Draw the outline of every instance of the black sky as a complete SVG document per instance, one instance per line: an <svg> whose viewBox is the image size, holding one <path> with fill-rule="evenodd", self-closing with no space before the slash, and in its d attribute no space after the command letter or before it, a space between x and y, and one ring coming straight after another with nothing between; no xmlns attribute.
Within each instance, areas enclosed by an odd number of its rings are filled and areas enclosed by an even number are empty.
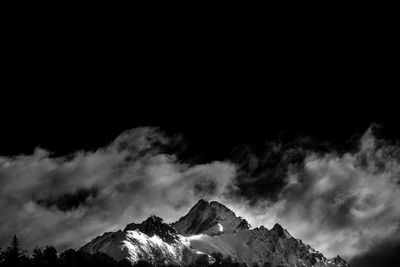
<svg viewBox="0 0 400 267"><path fill-rule="evenodd" d="M236 82L228 81L224 87L214 88L211 80L208 89L190 88L189 83L186 89L179 92L172 90L170 83L159 83L157 87L166 87L161 90L141 88L141 83L129 82L129 89L121 90L112 86L104 86L98 81L93 81L92 90L87 90L78 86L68 90L55 89L58 84L54 85L52 92L40 92L36 89L30 92L18 91L3 94L1 107L2 115L2 131L0 131L0 147L3 155L13 155L23 153L31 153L35 147L39 146L59 154L64 154L80 150L91 150L105 145L126 129L130 129L140 126L158 126L172 134L182 134L187 145L187 156L200 155L204 160L225 158L235 146L246 143L261 144L266 141L279 139L286 142L302 136L306 136L341 145L356 134L361 134L374 122L382 124L384 137L388 139L399 139L400 133L396 109L396 95L381 95L377 87L375 94L365 91L347 93L331 88L310 92L300 89L295 93L291 90L283 91L267 81L259 84L261 88L257 93L245 85L239 86L235 84L235 93L230 87ZM40 87L34 82L33 87ZM103 91L97 90L98 85Z"/></svg>
<svg viewBox="0 0 400 267"><path fill-rule="evenodd" d="M325 25L304 19L304 24L278 21L268 26L254 26L233 23L231 28L221 22L187 25L175 22L170 24L144 21L129 28L119 24L99 23L98 27L86 20L64 20L54 24L39 18L33 21L14 21L7 27L3 57L1 109L2 115L1 148L3 154L27 153L39 145L59 153L95 148L107 143L124 130L147 125L161 126L164 130L184 134L195 151L220 156L236 145L245 142L262 142L266 139L287 138L304 134L335 142L341 142L357 132L362 133L373 121L384 124L390 135L398 136L397 109L397 95L389 90L398 88L398 75L395 67L398 57L395 39L389 28L365 21L364 26L355 21L326 21Z"/></svg>
<svg viewBox="0 0 400 267"><path fill-rule="evenodd" d="M234 146L243 142L263 142L267 139L290 138L305 135L340 143L351 137L355 133L362 133L373 122L384 124L389 137L399 136L397 112L398 98L394 89L398 88L398 76L393 66L398 53L392 53L395 44L389 38L385 43L346 36L346 45L328 34L299 36L299 40L280 39L276 41L252 39L236 41L232 39L217 38L210 44L203 39L185 44L181 43L183 36L169 36L165 39L123 40L118 34L115 39L102 40L100 32L91 37L65 33L29 34L26 40L12 39L8 44L10 50L4 53L3 89L0 108L2 112L1 148L4 154L29 153L38 145L59 153L73 152L77 149L92 149L107 143L124 130L146 125L159 126L170 132L183 134L195 151L221 157ZM326 42L315 45L316 40L326 39ZM193 33L187 37L195 38Z"/></svg>
<svg viewBox="0 0 400 267"><path fill-rule="evenodd" d="M242 143L254 143L281 138L290 140L301 135L310 136L335 143L342 143L356 133L362 133L374 122L384 124L387 138L398 138L399 132L397 109L398 96L390 90L398 88L398 54L395 38L389 27L389 18L377 22L377 18L369 20L346 19L348 14L339 20L333 16L317 16L316 21L309 18L291 21L269 18L270 22L264 25L254 17L245 24L239 21L209 20L189 24L173 19L169 23L135 18L136 23L129 26L120 20L110 23L106 21L83 19L80 15L72 19L60 14L47 20L38 16L32 20L14 18L8 21L4 36L2 83L0 147L3 155L30 153L37 145L63 155L81 149L95 149L108 143L124 130L140 126L158 126L169 132L182 134L189 145L188 155L203 155L204 160L225 157L232 148Z"/></svg>
<svg viewBox="0 0 400 267"><path fill-rule="evenodd" d="M203 162L227 159L240 144L253 144L260 147L267 141L278 140L288 143L304 136L341 146L357 134L361 135L374 122L385 126L380 132L386 140L400 140L398 97L394 91L399 88L398 69L398 43L386 20L381 22L361 20L343 21L343 17L332 17L323 23L323 18L307 21L270 20L267 24L254 19L246 23L221 21L217 23L200 21L190 26L185 20L169 23L144 20L129 24L118 20L112 24L66 17L57 21L56 15L50 19L21 20L16 17L7 21L3 35L0 107L0 156L31 154L38 145L60 156L80 150L93 150L108 144L123 131L140 126L156 126L170 134L182 134L187 147L181 154L182 159Z"/></svg>

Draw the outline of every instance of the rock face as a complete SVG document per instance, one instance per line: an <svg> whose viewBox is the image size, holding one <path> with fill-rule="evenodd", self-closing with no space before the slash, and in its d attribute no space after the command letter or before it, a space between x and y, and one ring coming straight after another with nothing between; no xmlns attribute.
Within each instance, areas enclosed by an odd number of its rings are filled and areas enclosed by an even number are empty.
<svg viewBox="0 0 400 267"><path fill-rule="evenodd" d="M220 253L224 256L230 256L234 261L246 263L249 267L255 264L260 266L279 267L285 266L289 267L348 267L347 263L338 256L332 259L325 258L322 254L290 235L288 231L278 224L269 230L262 226L258 228L251 228L247 221L240 217L223 205L217 202L210 202L201 199L187 214L171 225L164 223L160 217L152 216L140 224L132 223L126 226L125 230L112 233L106 233L102 236L96 238L80 249L90 253L103 252L117 260L126 259L133 263L141 259L156 264L162 263L183 266L200 262L204 265L210 264L214 261L210 255L214 253Z"/></svg>
<svg viewBox="0 0 400 267"><path fill-rule="evenodd" d="M152 215L145 221L139 224L133 223L129 224L125 227L124 232L129 231L137 231L147 235L148 236L157 236L165 242L170 244L179 239L180 237L177 231L170 225L163 222L162 218Z"/></svg>
<svg viewBox="0 0 400 267"><path fill-rule="evenodd" d="M278 224L275 224L273 228L269 230L264 227L251 229L247 221L237 216L230 210L223 205L217 202L208 202L201 199L186 215L173 224L179 233L187 237L190 242L192 248L208 254L219 253L231 257L237 261L244 262L249 266L256 264L260 266L266 265L272 267L284 266L297 267L311 266L320 267L348 267L347 263L339 257L331 260L327 259L321 254L302 242L301 240L293 238L288 231ZM218 231L218 225L222 225L224 231Z"/></svg>
<svg viewBox="0 0 400 267"><path fill-rule="evenodd" d="M267 263L272 267L284 266L293 267L316 266L343 267L348 266L344 261L330 260L326 259L323 255L301 241L288 235L286 230L282 231L277 227L270 230L263 227L241 231L234 234L229 234L217 236L210 236L202 234L189 237L192 247L205 253L220 253L224 255L228 255L240 262L244 262L249 266L257 265L262 266Z"/></svg>
<svg viewBox="0 0 400 267"><path fill-rule="evenodd" d="M188 212L188 213L172 225L181 235L188 236L198 234L217 235L225 233L234 233L241 230L249 229L250 226L245 219L236 216L235 213L220 203L214 201L210 203L202 199Z"/></svg>
<svg viewBox="0 0 400 267"><path fill-rule="evenodd" d="M118 261L126 259L132 263L142 260L149 262L155 265L175 265L182 266L199 261L206 263L212 263L213 258L203 253L190 248L190 243L186 238L178 234L174 228L167 224L166 225L160 217L152 216L140 224L131 223L122 231L110 232L94 239L80 249L91 254L101 252L106 254Z"/></svg>

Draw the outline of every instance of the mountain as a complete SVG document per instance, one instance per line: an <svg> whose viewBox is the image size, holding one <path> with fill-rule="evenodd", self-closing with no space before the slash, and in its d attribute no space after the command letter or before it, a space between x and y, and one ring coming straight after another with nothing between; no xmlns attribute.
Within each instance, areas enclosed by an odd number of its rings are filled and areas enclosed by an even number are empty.
<svg viewBox="0 0 400 267"><path fill-rule="evenodd" d="M229 209L225 206L215 201L209 202L201 199L187 214L171 225L181 234L187 236L198 234L217 235L227 233L233 233L250 228L250 226L246 220L240 217L237 217L234 212Z"/></svg>
<svg viewBox="0 0 400 267"><path fill-rule="evenodd" d="M114 259L118 261L126 259L132 263L142 260L155 264L162 265L174 265L183 266L198 261L202 261L206 263L212 263L213 258L201 252L190 248L190 243L188 239L178 234L176 230L168 224L164 223L162 219L156 216L152 216L140 224L131 223L127 225L123 231L111 232L106 233L101 236L97 237L87 244L82 247L81 250L92 254L99 253L104 253L110 256Z"/></svg>
<svg viewBox="0 0 400 267"><path fill-rule="evenodd" d="M249 266L260 265L258 266L281 267L285 266L296 267L348 267L347 263L338 256L332 259L327 259L320 253L298 239L292 237L288 231L278 224L269 230L265 227L251 228L246 220L238 216L225 206L215 201L209 202L201 199L187 214L174 223L166 225L161 218L154 216L139 224L134 223L128 224L124 230L111 233L106 233L102 236L96 238L80 249L90 253L102 252L118 260L126 259L132 263L143 260L156 264L170 264L182 266L201 262L202 266L211 265L214 261L213 255L221 255L225 257L230 257L235 261L245 263Z"/></svg>

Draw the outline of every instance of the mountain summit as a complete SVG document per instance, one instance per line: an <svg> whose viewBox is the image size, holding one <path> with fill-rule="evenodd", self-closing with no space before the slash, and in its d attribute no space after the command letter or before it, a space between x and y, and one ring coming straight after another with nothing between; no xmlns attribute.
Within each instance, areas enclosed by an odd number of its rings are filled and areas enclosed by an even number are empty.
<svg viewBox="0 0 400 267"><path fill-rule="evenodd" d="M160 218L153 215L141 223L132 223L127 225L124 230L105 234L96 238L81 248L81 250L91 253L101 252L107 254L117 260L127 260L132 264L140 260L146 261L158 266L170 265L175 266L208 266L214 264L215 258L211 255L220 255L232 258L234 262L242 263L248 266L291 267L348 267L347 263L338 256L332 259L328 259L308 245L290 235L288 231L277 223L269 230L262 226L258 228L251 228L245 219L239 217L232 211L222 204L215 201L209 202L202 199L190 209L188 213L173 224L167 224Z"/></svg>
<svg viewBox="0 0 400 267"><path fill-rule="evenodd" d="M134 231L136 230L151 237L156 235L164 241L170 244L180 238L176 230L171 225L164 223L163 219L154 215L153 215L143 222L139 224L133 223L129 224L125 227L124 232L130 231Z"/></svg>
<svg viewBox="0 0 400 267"><path fill-rule="evenodd" d="M209 202L205 200L201 199L188 213L172 225L181 235L188 236L198 234L217 235L225 233L234 233L241 230L249 229L251 227L246 220L240 217L237 217L234 212L229 209L225 206L215 201Z"/></svg>

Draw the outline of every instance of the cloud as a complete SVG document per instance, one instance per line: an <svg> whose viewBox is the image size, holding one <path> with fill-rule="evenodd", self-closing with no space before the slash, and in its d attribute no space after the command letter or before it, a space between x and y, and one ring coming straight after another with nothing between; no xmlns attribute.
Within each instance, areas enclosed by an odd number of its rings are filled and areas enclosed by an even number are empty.
<svg viewBox="0 0 400 267"><path fill-rule="evenodd" d="M183 146L181 136L168 136L158 128L143 127L124 132L108 145L93 151L81 151L62 157L52 157L51 152L37 148L33 154L10 157L0 157L0 246L6 245L14 233L20 234L24 247L30 249L36 245L53 245L60 249L79 246L105 231L116 231L131 222L140 222L152 214L156 214L170 223L182 216L201 198L220 201L248 220L251 225L271 227L278 222L288 229L291 234L316 248L329 257L340 255L359 263L372 258L381 259L390 248L396 249L400 238L400 145L377 138L374 124L360 139L356 149L347 150L337 149L328 144L316 142L306 137L294 143L269 142L266 147L243 147L237 150L231 161L215 161L203 164L189 164L181 161L176 155Z"/></svg>
<svg viewBox="0 0 400 267"><path fill-rule="evenodd" d="M284 148L275 145L275 152L267 152L279 155L274 159L276 164L259 165L256 179L247 173L248 177L241 175L237 185L240 189L244 186L244 190L239 190L238 197L234 205L240 215L249 219L254 226L264 225L271 226L276 222L281 223L295 236L310 244L328 256L332 257L338 254L351 258L357 255L374 249L374 244L393 238L400 240L399 230L400 226L400 152L398 144L392 144L376 138L374 133L376 126L372 125L361 138L357 151L353 152L337 152L333 149L328 149L324 151L304 148L304 146ZM272 185L269 179L276 180L278 175L281 180L280 185L267 189L259 189L255 192L261 195L256 198L252 195L248 195L248 188L265 185ZM292 155L301 155L297 160L291 160ZM270 157L266 157L265 162L270 163Z"/></svg>
<svg viewBox="0 0 400 267"><path fill-rule="evenodd" d="M0 245L6 245L14 233L19 234L25 248L30 249L36 245L54 245L59 249L79 246L90 239L104 232L118 229L133 221L138 222L155 213L168 221L176 220L201 197L214 198L222 195L232 187L236 169L233 164L217 161L199 165L190 165L179 162L174 154L170 152L180 145L181 136L167 136L157 128L141 127L123 133L107 146L94 151L80 151L64 157L52 157L50 152L39 148L31 155L23 155L12 157L0 157Z"/></svg>

